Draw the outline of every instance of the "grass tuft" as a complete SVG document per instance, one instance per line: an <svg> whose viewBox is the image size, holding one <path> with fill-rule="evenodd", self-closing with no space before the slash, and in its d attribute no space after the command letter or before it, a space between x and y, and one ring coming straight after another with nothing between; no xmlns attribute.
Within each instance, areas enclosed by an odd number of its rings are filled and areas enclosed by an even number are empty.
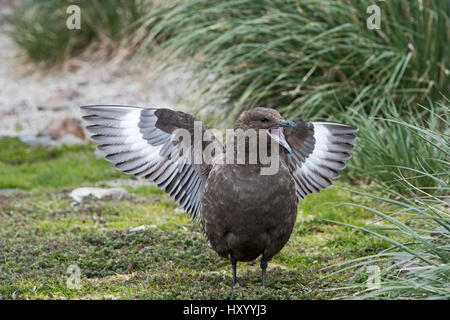
<svg viewBox="0 0 450 320"><path fill-rule="evenodd" d="M400 169L397 180L390 184L383 184L383 195L365 194L366 197L377 201L378 205L383 204L388 205L389 210L382 210L355 202L347 204L373 212L378 218L376 223L360 226L353 226L356 230L360 230L391 243L390 247L375 254L337 264L334 274L345 271L354 270L356 274L362 274L369 268L379 268L375 286L369 286L360 282L352 282L356 292L349 296L344 294L345 298L370 299L450 299L450 216L448 207L449 195L449 163L450 145L448 136L429 123L425 126L418 126L399 120L391 120L391 125L397 126L385 135L403 133L399 144L413 143L417 148L416 162L395 165ZM386 144L380 145L375 143L364 147L375 157ZM447 118L440 118L449 130ZM372 169L372 174L382 174ZM405 146L395 147L400 150ZM361 192L354 192L360 196ZM341 222L342 225L351 226Z"/></svg>
<svg viewBox="0 0 450 320"><path fill-rule="evenodd" d="M356 144L355 156L352 162L353 176L366 181L374 181L385 188L410 197L429 195L444 195L449 192L447 187L449 166L448 160L450 155L448 149L450 129L448 101L447 104L432 104L427 108L418 106L416 111L405 120L393 109L388 117L382 118L355 116L355 120L360 124L359 138Z"/></svg>
<svg viewBox="0 0 450 320"><path fill-rule="evenodd" d="M140 36L133 34L140 18L150 11L152 7L152 0L117 0L88 1L80 0L75 1L69 0L25 0L21 6L17 8L11 22L13 27L9 34L15 42L26 54L27 58L33 62L42 64L46 66L53 66L61 63L68 57L80 54L90 47L92 52L93 47L101 52L103 58L112 55L122 43L126 43L126 49L132 51ZM66 11L70 5L77 5L80 9L80 29L67 29L66 22L70 15Z"/></svg>

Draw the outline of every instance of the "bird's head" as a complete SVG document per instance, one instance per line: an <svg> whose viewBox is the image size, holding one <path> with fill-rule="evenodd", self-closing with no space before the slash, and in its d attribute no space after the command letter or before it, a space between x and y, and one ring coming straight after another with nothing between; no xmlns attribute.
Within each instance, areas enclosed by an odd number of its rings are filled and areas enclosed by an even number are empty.
<svg viewBox="0 0 450 320"><path fill-rule="evenodd" d="M282 146L288 151L291 152L291 148L285 139L284 134L283 127L288 127L292 128L297 129L297 125L294 121L284 120L278 111L268 108L258 107L243 112L237 120L234 128L246 130L250 129L259 130L266 130L268 135Z"/></svg>

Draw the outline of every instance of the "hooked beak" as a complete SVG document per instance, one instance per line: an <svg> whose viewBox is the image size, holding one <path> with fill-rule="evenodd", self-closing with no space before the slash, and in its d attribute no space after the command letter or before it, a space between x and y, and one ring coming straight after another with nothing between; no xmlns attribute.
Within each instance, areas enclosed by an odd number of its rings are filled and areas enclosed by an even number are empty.
<svg viewBox="0 0 450 320"><path fill-rule="evenodd" d="M292 150L290 146L287 142L284 135L283 128L279 127L275 127L277 128L274 128L267 130L267 134L273 139L280 145L286 149L289 153L292 153Z"/></svg>
<svg viewBox="0 0 450 320"><path fill-rule="evenodd" d="M281 120L279 125L282 127L290 127L295 129L296 130L298 129L297 124L293 121L285 120Z"/></svg>

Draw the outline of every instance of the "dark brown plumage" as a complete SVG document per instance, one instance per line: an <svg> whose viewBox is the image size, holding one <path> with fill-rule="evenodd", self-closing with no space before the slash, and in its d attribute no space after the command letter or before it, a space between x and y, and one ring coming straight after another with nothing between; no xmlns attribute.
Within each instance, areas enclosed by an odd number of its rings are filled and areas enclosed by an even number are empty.
<svg viewBox="0 0 450 320"><path fill-rule="evenodd" d="M173 137L176 129L186 129L189 135L194 138L194 123L199 120L188 114L167 109L149 109L121 106L82 106L90 114L83 119L93 124L86 128L93 133L92 139L100 143L99 149L107 153L106 159L112 162L119 170L154 181L180 204L191 216L193 220L200 220L205 234L214 250L222 257L229 257L233 268L233 285L236 281L236 261L251 261L261 256L262 277L264 286L267 262L282 249L289 239L296 220L298 200L331 185L332 180L339 177L338 171L343 169L354 147L351 143L355 138L356 127L332 122L306 122L298 118L291 121L285 121L275 109L257 108L244 112L236 122L234 129L255 129L266 133L280 145L277 171L270 175L261 175L261 169L268 166L258 156L256 163L250 164L248 152L243 164L218 161L224 157L226 150L202 122L200 131L212 137L200 145L200 152L214 145L218 151L214 153L212 163L190 163L197 149L186 150ZM267 139L267 147L270 155L273 141Z"/></svg>

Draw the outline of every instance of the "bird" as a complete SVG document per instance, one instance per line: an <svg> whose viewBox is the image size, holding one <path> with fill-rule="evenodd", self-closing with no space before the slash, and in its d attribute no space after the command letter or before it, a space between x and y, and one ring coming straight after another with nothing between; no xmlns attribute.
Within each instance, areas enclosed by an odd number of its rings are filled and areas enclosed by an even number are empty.
<svg viewBox="0 0 450 320"><path fill-rule="evenodd" d="M288 242L296 222L298 203L310 194L319 192L332 184L351 157L358 127L346 124L328 121L305 121L300 118L285 120L276 109L258 107L242 112L231 130L238 133L231 139L233 143L222 144L206 124L194 116L184 112L165 108L149 108L115 105L91 105L81 107L86 114L82 117L88 124L85 128L92 134L91 139L100 144L97 148L105 154L105 159L113 163L118 170L152 181L179 203L192 220L200 223L204 234L212 247L221 257L229 259L232 267L232 289L237 285L237 263L252 261L260 257L262 287L266 286L267 264ZM269 165L260 158L263 147L270 156L277 154L273 161L277 170L270 174L261 174ZM256 138L256 161L251 162L251 137L245 134L251 129L259 133ZM208 138L197 143L197 148L190 147L184 140L195 139L198 133ZM210 160L192 161L197 155L210 149ZM236 140L244 141L243 162L239 160ZM184 132L183 140L175 138L178 131Z"/></svg>

